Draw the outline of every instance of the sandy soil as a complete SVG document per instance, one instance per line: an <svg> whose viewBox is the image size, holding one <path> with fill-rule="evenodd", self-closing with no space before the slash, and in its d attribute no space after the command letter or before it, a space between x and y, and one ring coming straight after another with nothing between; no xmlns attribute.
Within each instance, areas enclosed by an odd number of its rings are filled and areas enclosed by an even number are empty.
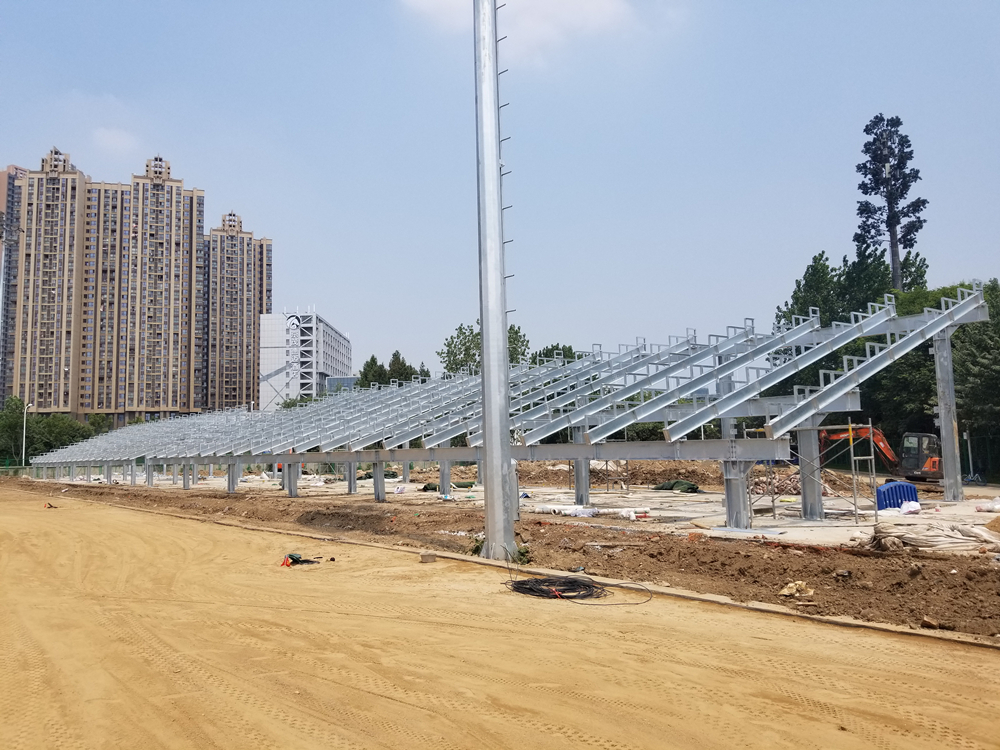
<svg viewBox="0 0 1000 750"><path fill-rule="evenodd" d="M1000 655L994 650L843 628L660 597L640 606L594 607L520 597L505 590L503 571L450 560L422 566L414 555L191 522L60 497L46 510L43 497L7 487L0 489L0 743L2 748L661 748L996 748L1000 695ZM283 554L294 551L324 562L295 568L279 567ZM637 594L618 592L615 602L636 602Z"/></svg>

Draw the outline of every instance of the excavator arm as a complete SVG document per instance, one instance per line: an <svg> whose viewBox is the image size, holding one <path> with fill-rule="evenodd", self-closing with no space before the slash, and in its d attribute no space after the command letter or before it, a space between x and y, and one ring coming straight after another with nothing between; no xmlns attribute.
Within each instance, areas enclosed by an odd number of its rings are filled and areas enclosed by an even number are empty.
<svg viewBox="0 0 1000 750"><path fill-rule="evenodd" d="M890 468L896 468L899 464L899 460L882 431L877 428L872 428L871 435L875 445L886 461ZM852 431L845 430L833 432L821 431L821 439L834 440L848 439L853 435L854 440L869 439L869 427L860 427Z"/></svg>

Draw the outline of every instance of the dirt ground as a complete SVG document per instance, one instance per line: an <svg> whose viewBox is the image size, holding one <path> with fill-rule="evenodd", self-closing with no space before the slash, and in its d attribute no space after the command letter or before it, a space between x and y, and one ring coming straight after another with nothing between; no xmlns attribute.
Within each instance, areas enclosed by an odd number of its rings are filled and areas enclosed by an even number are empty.
<svg viewBox="0 0 1000 750"><path fill-rule="evenodd" d="M531 563L548 568L664 585L703 593L723 595L740 602L756 601L787 606L810 614L853 617L857 619L919 628L933 627L1000 639L1000 558L994 553L963 555L929 552L874 552L859 548L804 545L765 539L714 539L696 530L680 534L654 533L642 524L618 520L588 519L584 522L569 518L525 514L515 528ZM334 537L471 554L483 521L483 510L468 503L441 503L431 494L390 495L390 503L375 503L370 495L289 498L276 489L244 488L236 496L209 489L180 490L144 487L43 483L20 480L0 481L0 488L22 488L59 498L78 497L137 507L218 518L233 522L317 533ZM778 594L787 584L800 580L813 590L812 596L784 597Z"/></svg>
<svg viewBox="0 0 1000 750"><path fill-rule="evenodd" d="M51 496L4 485L0 497L0 748L52 748L601 748L612 750L631 748L996 748L1000 697L999 653L966 645L852 629L662 597L637 606L589 606L517 596L504 587L506 571L446 559L424 566L415 555L206 524L74 500L68 491ZM323 562L292 568L278 565L292 551ZM618 591L611 603L639 603L638 594Z"/></svg>

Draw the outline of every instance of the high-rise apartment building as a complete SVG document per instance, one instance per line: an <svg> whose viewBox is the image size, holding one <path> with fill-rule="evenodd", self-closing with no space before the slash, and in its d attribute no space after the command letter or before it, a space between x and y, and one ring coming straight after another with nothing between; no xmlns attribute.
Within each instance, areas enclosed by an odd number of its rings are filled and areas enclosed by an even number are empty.
<svg viewBox="0 0 1000 750"><path fill-rule="evenodd" d="M16 294L19 236L22 231L19 224L20 210L20 188L17 181L26 176L28 170L11 164L0 175L0 405L1 407L13 377L13 360L15 320L14 305L8 305L8 297L12 298Z"/></svg>
<svg viewBox="0 0 1000 750"><path fill-rule="evenodd" d="M234 213L223 215L221 225L205 236L203 244L204 266L203 300L205 320L201 363L207 378L202 378L205 384L204 403L206 408L213 410L247 404L259 405L260 316L271 311L271 268L272 240L264 238L255 239L252 233L243 229L241 218Z"/></svg>
<svg viewBox="0 0 1000 750"><path fill-rule="evenodd" d="M211 284L217 280L209 238L204 235L204 193L171 176L170 163L158 157L147 161L144 175L134 175L128 183L93 182L73 165L68 156L54 149L42 160L41 170L24 172L14 179L6 200L16 218L15 241L5 247L4 290L3 320L13 321L3 343L4 396L12 394L34 404L32 411L69 413L80 418L94 412L112 414L116 424L251 402L252 398L209 403L209 395L220 389L210 355L217 329L229 333L230 320L220 325L212 302L221 299ZM270 265L264 269L254 262L243 284L223 286L228 299L220 310L248 307L257 312L263 295L258 279L270 279ZM257 325L244 334L259 338ZM256 368L258 360L254 355L245 366ZM269 259L271 241L264 241Z"/></svg>
<svg viewBox="0 0 1000 750"><path fill-rule="evenodd" d="M350 338L331 325L313 310L308 309L305 313L266 314L261 317L260 410L271 410L279 408L282 402L291 398L314 398L325 393L327 379L333 377L350 377L352 364Z"/></svg>

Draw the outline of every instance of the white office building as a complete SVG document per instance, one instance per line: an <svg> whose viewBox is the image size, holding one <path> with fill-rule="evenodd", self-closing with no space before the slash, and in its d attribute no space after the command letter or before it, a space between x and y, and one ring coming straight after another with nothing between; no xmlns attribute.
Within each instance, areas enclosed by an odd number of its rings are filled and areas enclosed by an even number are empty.
<svg viewBox="0 0 1000 750"><path fill-rule="evenodd" d="M349 377L352 367L350 339L309 308L304 312L263 314L261 318L260 389L260 410L275 410L287 399L305 397L314 398L324 394L328 377Z"/></svg>

